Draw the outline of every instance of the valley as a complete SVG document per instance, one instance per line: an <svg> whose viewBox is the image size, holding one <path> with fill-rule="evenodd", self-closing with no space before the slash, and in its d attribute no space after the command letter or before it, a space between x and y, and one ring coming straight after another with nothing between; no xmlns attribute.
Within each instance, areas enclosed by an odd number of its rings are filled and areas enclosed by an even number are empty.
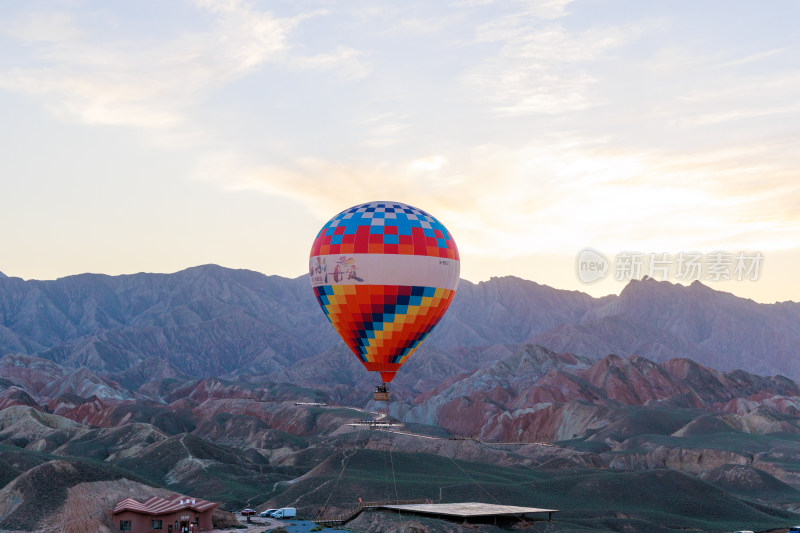
<svg viewBox="0 0 800 533"><path fill-rule="evenodd" d="M800 321L800 304L759 305L699 286L682 287L649 280L634 282L618 297L599 299L503 277L475 285L464 282L451 312L395 379L389 409L371 399L372 382L326 324L303 278L292 280L208 266L169 275L81 276L46 283L0 277L0 346L0 529L45 531L54 522L70 521L76 528L112 528L108 506L114 498L178 492L220 502L223 509L295 507L303 518L349 510L361 500L478 501L559 509L552 522L532 521L524 527L542 531L708 531L776 529L800 520L800 392L793 358ZM366 510L346 526L357 531L388 531L416 523L426 531L455 531L453 522ZM381 411L405 429L361 424ZM721 340L736 330L736 343Z"/></svg>

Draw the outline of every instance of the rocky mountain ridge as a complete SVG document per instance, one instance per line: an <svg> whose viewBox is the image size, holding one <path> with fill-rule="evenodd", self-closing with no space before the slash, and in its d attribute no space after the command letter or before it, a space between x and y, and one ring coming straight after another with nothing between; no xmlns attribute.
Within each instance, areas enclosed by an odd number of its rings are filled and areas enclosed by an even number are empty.
<svg viewBox="0 0 800 533"><path fill-rule="evenodd" d="M303 361L320 362L343 346L317 306L305 276L293 279L207 265L171 274L140 274L121 276L86 274L49 281L26 281L19 278L0 278L0 355L19 354L36 355L71 368L84 367L117 380L142 382L154 373L204 377L267 372L297 374ZM720 370L742 369L764 375L780 374L800 378L800 303L760 304L695 283L687 287L653 280L633 281L617 296L594 298L580 292L559 290L509 276L474 284L463 279L451 308L422 347L452 354L479 348L488 361L471 361L466 366L439 358L441 365L427 365L421 351L409 361L421 360L414 375L420 387L429 387L442 378L437 372L471 371L492 361L492 347L536 343L560 353L568 352L599 358L613 352L622 356L637 354L659 362L683 356ZM340 371L342 380L356 382L359 376Z"/></svg>
<svg viewBox="0 0 800 533"><path fill-rule="evenodd" d="M560 508L599 485L612 494L633 483L639 491L665 492L680 500L680 487L690 487L694 495L711 494L715 503L688 515L712 517L725 513L758 510L747 524L777 516L790 517L800 495L800 385L784 377L759 377L742 371L720 372L683 358L659 363L637 356L609 356L599 360L527 345L493 352L497 359L479 369L454 375L423 392L408 395L391 403L391 413L407 420L407 430L396 433L352 425L375 413L330 403L328 392L288 383L272 383L267 376L248 375L249 381L180 377L151 380L132 390L120 382L31 356L7 356L0 359L0 401L8 402L0 414L0 481L16 504L0 512L0 527L37 527L27 511L43 498L59 517L80 504L70 501L72 487L126 478L138 481L137 493L148 492L147 483L224 502L228 507L292 505L313 516L336 487L346 457L351 462L331 504L342 511L364 491L379 494L389 486L389 464L398 471L401 498L421 494L434 499L443 486L455 498L480 498L482 494L466 477L462 468L510 502L525 475L538 494L562 494L547 505ZM42 472L61 472L67 477L56 495L40 490ZM656 523L675 502L669 500L649 514L635 506L628 512ZM574 521L592 517L591 530L607 511L585 510L564 513ZM602 504L627 510L628 494ZM621 523L612 530L639 531Z"/></svg>
<svg viewBox="0 0 800 533"><path fill-rule="evenodd" d="M777 415L784 414L793 417L800 413L800 385L782 376L762 377L742 371L719 372L688 359L673 359L659 364L639 356L622 357L610 355L598 361L569 354L559 354L537 345L527 345L517 353L471 374L452 378L438 387L417 396L409 401L392 403L391 412L399 419L440 426L455 434L473 436L494 441L549 441L577 438L600 440L611 438L615 440L648 431L648 427L630 423L630 407L659 407L718 414L729 413L754 419L762 408ZM796 431L795 421L777 426L763 420L733 423L740 429L760 424L776 431ZM614 423L619 420L631 426L620 434ZM692 416L667 433L677 431L696 416Z"/></svg>
<svg viewBox="0 0 800 533"><path fill-rule="evenodd" d="M598 361L571 354L559 354L537 345L527 345L479 370L452 375L437 386L418 394L400 395L390 404L389 413L404 422L442 428L451 434L504 442L549 442L574 438L613 444L642 433L693 435L703 428L759 434L780 431L800 434L800 384L781 376L763 377L742 371L720 372L684 358L658 363L639 356L624 358L612 354ZM135 422L151 424L168 433L194 432L208 420L226 416L245 417L252 432L244 440L264 440L259 431L274 429L302 436L327 428L323 418L299 416L301 410L282 407L286 402L331 403L331 395L320 389L270 381L271 376L248 376L250 382L215 379L167 378L130 390L117 382L99 377L85 369L70 370L43 359L27 356L7 356L0 359L0 370L6 377L0 391L0 402L5 406L22 405L59 415L84 425L109 428ZM222 437L225 433L209 426L204 430ZM663 412L671 413L662 424L657 417ZM374 410L381 406L367 403Z"/></svg>

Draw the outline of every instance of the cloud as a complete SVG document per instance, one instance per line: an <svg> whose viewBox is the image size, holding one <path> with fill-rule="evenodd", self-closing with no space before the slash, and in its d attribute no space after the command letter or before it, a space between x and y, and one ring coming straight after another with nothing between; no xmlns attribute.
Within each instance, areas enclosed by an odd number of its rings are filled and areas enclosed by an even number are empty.
<svg viewBox="0 0 800 533"><path fill-rule="evenodd" d="M236 175L248 177L236 186L295 199L310 208L322 221L349 205L371 200L400 200L433 212L454 232L463 251L475 256L520 257L538 253L571 253L585 246L614 251L672 252L686 250L741 249L773 250L795 248L800 227L800 214L789 212L800 203L800 187L794 179L793 158L778 162L774 168L743 165L743 158L754 163L772 151L772 146L753 147L746 156L734 149L726 152L681 155L665 151L634 152L617 150L583 139L547 139L515 149L494 145L475 147L468 153L422 156L403 164L348 162L303 158L281 167L255 167L237 170Z"/></svg>
<svg viewBox="0 0 800 533"><path fill-rule="evenodd" d="M568 1L555 2L533 2L521 11L495 19L476 28L475 43L494 43L502 45L499 52L493 57L484 60L464 75L467 86L472 86L480 97L492 106L496 114L503 116L514 116L536 114L556 114L581 110L598 105L590 90L597 80L590 72L589 63L601 60L604 55L628 42L639 31L616 27L571 31L553 20L565 16Z"/></svg>
<svg viewBox="0 0 800 533"><path fill-rule="evenodd" d="M652 141L673 143L681 141L691 148L703 144L714 150L720 147L713 144L740 144L746 147L748 137L761 144L767 138L791 134L793 119L800 109L796 88L800 82L800 76L791 64L793 56L785 50L772 48L763 52L752 52L750 47L744 50L736 48L703 50L684 46L670 45L656 51L630 68L639 74L630 82L637 87L638 91L620 91L622 99L611 103L616 107L625 106L637 119L636 134L647 139L640 133L655 125L663 128L665 138ZM622 85L629 80L621 79L618 83Z"/></svg>
<svg viewBox="0 0 800 533"><path fill-rule="evenodd" d="M123 39L101 42L80 31L62 31L53 37L46 47L32 51L37 67L21 67L0 73L0 87L46 98L47 107L91 124L123 125L158 129L174 126L184 120L180 112L196 101L201 91L236 78L286 49L286 34L296 22L276 19L268 14L258 13L235 2L224 4L203 3L216 17L211 31L182 35L151 44L127 41Z"/></svg>
<svg viewBox="0 0 800 533"><path fill-rule="evenodd" d="M181 116L166 100L157 102L155 96L169 89L155 80L141 80L136 85L126 76L111 72L99 73L93 76L76 75L62 68L43 69L15 69L0 76L0 87L48 98L45 105L52 111L70 116L89 124L123 125L157 129L174 126L182 120Z"/></svg>
<svg viewBox="0 0 800 533"><path fill-rule="evenodd" d="M407 116L392 112L388 112L372 116L362 121L360 127L364 128L364 134L365 140L361 141L361 146L368 149L389 147L397 144L407 137L411 126Z"/></svg>
<svg viewBox="0 0 800 533"><path fill-rule="evenodd" d="M440 171L448 162L447 158L443 156L428 156L412 161L410 165L410 169L415 172L426 172L431 173Z"/></svg>
<svg viewBox="0 0 800 533"><path fill-rule="evenodd" d="M0 25L0 32L19 40L30 43L43 42L54 42L72 40L81 37L82 33L77 27L73 18L68 13L55 11L35 11L33 12L25 13Z"/></svg>
<svg viewBox="0 0 800 533"><path fill-rule="evenodd" d="M489 41L506 40L523 34L526 27L539 21L548 21L566 17L569 13L567 7L576 0L519 0L506 4L516 8L512 13L496 17L492 20L483 24L478 27L478 39ZM467 0L457 5L470 7L493 4L500 4L499 0L489 0L485 2L480 0L474 1Z"/></svg>
<svg viewBox="0 0 800 533"><path fill-rule="evenodd" d="M369 74L370 69L362 60L363 53L351 47L339 46L333 52L314 55L312 56L298 56L292 59L289 65L291 69L302 71L310 70L315 71L336 71L338 77L345 80L352 81L364 78Z"/></svg>
<svg viewBox="0 0 800 533"><path fill-rule="evenodd" d="M319 11L283 18L256 9L246 2L198 0L195 4L201 16L205 13L207 26L188 32L179 30L159 38L128 40L123 35L108 37L79 27L78 15L27 13L3 25L5 32L24 42L44 42L35 47L28 47L24 65L0 72L0 87L43 98L50 109L90 124L124 125L155 129L172 128L187 121L186 110L197 104L210 92L242 77L263 65L270 62L301 70L342 70L354 78L363 77L368 70L358 61L359 53L352 48L340 47L330 53L309 56L293 55L289 35L302 20L325 14ZM124 29L125 21L116 21Z"/></svg>

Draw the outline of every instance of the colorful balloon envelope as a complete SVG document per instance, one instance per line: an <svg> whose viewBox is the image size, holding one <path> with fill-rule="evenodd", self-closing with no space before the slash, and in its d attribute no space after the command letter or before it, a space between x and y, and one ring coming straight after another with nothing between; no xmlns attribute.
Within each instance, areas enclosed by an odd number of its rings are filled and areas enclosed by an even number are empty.
<svg viewBox="0 0 800 533"><path fill-rule="evenodd" d="M441 319L453 299L459 280L460 262L456 244L448 230L435 217L422 210L399 202L379 201L354 206L333 217L319 231L310 252L309 273L316 298L335 329L368 371L380 372L384 384L390 382L400 368Z"/></svg>

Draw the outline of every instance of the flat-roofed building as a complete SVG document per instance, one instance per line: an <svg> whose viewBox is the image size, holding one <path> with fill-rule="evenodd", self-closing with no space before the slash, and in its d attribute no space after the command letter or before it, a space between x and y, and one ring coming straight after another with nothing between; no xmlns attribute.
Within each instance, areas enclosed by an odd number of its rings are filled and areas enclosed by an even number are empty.
<svg viewBox="0 0 800 533"><path fill-rule="evenodd" d="M155 496L140 502L132 498L127 498L117 503L112 513L112 517L115 531L124 531L134 533L194 533L213 530L212 520L213 510L221 504L196 498L176 494L168 498Z"/></svg>
<svg viewBox="0 0 800 533"><path fill-rule="evenodd" d="M380 505L378 508L401 512L436 516L438 518L442 518L462 520L466 523L471 521L492 523L520 521L526 521L526 515L533 514L546 514L548 521L552 519L552 514L559 511L552 509L493 504L477 502L464 502L462 503Z"/></svg>

